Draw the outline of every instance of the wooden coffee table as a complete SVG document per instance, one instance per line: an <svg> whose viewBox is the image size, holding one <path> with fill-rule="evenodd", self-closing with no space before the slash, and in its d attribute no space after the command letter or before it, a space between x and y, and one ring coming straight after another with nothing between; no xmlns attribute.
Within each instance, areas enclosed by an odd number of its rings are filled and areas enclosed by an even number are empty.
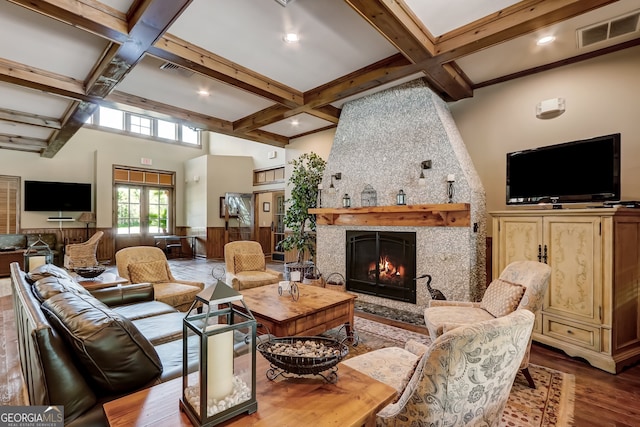
<svg viewBox="0 0 640 427"><path fill-rule="evenodd" d="M121 277L116 274L108 272L105 272L95 278L91 279L87 279L83 278L75 273L74 272L74 276L78 282L82 286L89 291L103 288L110 287L122 284L127 284L129 281L125 278Z"/></svg>
<svg viewBox="0 0 640 427"><path fill-rule="evenodd" d="M338 380L334 385L319 378L280 378L274 381L267 379L265 373L270 364L258 353L256 357L256 392L258 409L256 413L239 415L218 425L235 427L244 426L271 427L278 426L375 426L375 415L396 397L395 389L345 365L338 364ZM104 404L103 408L110 426L115 427L148 426L187 427L191 426L189 419L180 409L179 400L181 396L182 378L178 378L131 394Z"/></svg>
<svg viewBox="0 0 640 427"><path fill-rule="evenodd" d="M309 336L318 335L328 330L345 324L347 337L351 335L354 322L354 303L356 296L349 293L331 290L310 285L298 284L299 292L299 299L294 301L287 290L280 296L278 292L278 284L273 284L240 291L245 303L258 322L265 326L271 334L279 337L290 336Z"/></svg>

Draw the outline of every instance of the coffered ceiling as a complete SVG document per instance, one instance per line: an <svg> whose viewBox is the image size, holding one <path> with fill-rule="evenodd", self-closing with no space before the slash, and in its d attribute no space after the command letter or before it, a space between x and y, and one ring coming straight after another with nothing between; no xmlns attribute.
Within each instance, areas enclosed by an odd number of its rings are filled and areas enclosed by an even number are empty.
<svg viewBox="0 0 640 427"><path fill-rule="evenodd" d="M78 130L99 104L160 118L174 118L190 126L282 147L292 138L336 126L343 102L421 77L447 102L472 97L476 88L640 44L639 22L640 0L288 0L38 0L0 1L0 149L21 150L52 158ZM579 30L628 16L610 38L579 47ZM543 35L555 35L555 43L537 47L536 40ZM298 43L285 43L283 35L292 32L299 35Z"/></svg>

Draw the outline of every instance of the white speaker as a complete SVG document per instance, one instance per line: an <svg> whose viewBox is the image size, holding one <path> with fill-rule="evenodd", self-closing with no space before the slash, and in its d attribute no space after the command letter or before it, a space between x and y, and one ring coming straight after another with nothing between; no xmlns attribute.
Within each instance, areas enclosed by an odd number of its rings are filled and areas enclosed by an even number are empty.
<svg viewBox="0 0 640 427"><path fill-rule="evenodd" d="M557 117L565 112L565 98L554 98L542 101L536 106L536 117L540 119L547 119Z"/></svg>

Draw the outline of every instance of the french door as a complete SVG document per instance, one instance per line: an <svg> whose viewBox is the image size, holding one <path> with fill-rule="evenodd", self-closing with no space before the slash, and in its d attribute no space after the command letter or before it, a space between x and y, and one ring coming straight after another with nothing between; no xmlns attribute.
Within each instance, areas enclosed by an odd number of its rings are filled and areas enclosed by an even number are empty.
<svg viewBox="0 0 640 427"><path fill-rule="evenodd" d="M115 188L116 206L116 250L129 246L154 245L153 235L173 234L174 225L173 198L173 188L142 185L117 184Z"/></svg>

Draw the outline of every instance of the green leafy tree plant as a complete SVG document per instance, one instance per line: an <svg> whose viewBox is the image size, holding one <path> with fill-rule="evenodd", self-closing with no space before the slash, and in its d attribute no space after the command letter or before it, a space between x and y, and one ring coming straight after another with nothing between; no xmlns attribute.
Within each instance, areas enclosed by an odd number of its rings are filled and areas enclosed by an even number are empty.
<svg viewBox="0 0 640 427"><path fill-rule="evenodd" d="M307 211L317 206L318 186L321 183L326 164L325 160L315 153L311 152L303 154L289 163L294 166L288 184L292 187L290 199L286 200L288 204L284 215L284 225L289 231L288 235L279 244L285 250L297 250L297 263L302 264L307 252L311 258L315 255L315 242L316 216Z"/></svg>

